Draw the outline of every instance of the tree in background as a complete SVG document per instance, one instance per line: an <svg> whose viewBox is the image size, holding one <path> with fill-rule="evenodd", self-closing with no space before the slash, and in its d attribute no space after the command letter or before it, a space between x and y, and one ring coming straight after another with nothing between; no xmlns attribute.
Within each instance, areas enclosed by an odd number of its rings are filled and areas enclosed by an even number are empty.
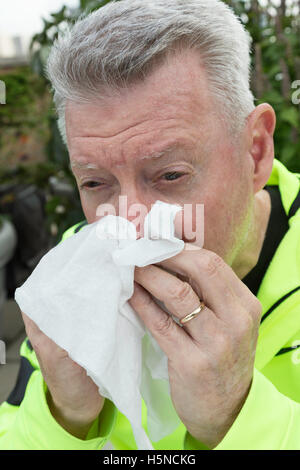
<svg viewBox="0 0 300 470"><path fill-rule="evenodd" d="M300 0L258 0L244 1L233 0L225 2L231 6L240 17L253 38L252 79L251 88L257 100L257 104L268 101L274 108L277 116L277 124L275 136L275 145L276 157L280 160L292 171L300 172Z"/></svg>
<svg viewBox="0 0 300 470"><path fill-rule="evenodd" d="M277 115L277 126L275 136L275 143L276 157L280 160L292 171L300 172L300 0L224 0L237 14L253 38L252 55L252 72L251 87L256 99L256 105L266 101L273 106ZM32 63L35 70L42 74L47 56L50 48L59 31L64 29L66 22L74 22L83 11L93 11L107 4L111 0L80 0L78 8L72 9L64 6L59 12L52 14L51 22L44 20L44 29L41 33L34 36L32 43L33 59ZM62 143L57 129L55 116L53 112L49 120L52 132L48 150L50 158L65 165L68 160L66 149Z"/></svg>

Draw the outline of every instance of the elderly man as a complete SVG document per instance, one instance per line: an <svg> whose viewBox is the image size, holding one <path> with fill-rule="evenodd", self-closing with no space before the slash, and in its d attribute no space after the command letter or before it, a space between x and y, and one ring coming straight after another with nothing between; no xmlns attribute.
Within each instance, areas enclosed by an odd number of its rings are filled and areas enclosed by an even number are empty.
<svg viewBox="0 0 300 470"><path fill-rule="evenodd" d="M300 342L299 210L299 178L274 159L273 136L276 118L271 106L263 103L255 108L249 86L249 37L240 22L223 2L215 0L123 0L110 3L77 23L54 44L48 63L48 74L53 86L61 131L69 150L71 164L78 186L87 223L95 222L98 205L110 203L119 211L119 196L127 196L127 205L142 204L149 210L155 201L160 200L173 204L203 204L205 208L205 236L203 249L197 249L186 240L186 250L165 262L135 270L135 291L130 303L167 356L171 397L181 424L175 432L153 445L157 449L300 449L300 376L298 346ZM16 387L0 410L0 449L101 449L108 440L115 449L136 449L130 424L110 401L101 397L96 386L81 367L38 329L24 312L23 316L28 336L21 349L21 371ZM188 320L181 328L153 299L161 300L175 317ZM85 223L69 229L64 238L79 230ZM205 308L197 309L201 300Z"/></svg>

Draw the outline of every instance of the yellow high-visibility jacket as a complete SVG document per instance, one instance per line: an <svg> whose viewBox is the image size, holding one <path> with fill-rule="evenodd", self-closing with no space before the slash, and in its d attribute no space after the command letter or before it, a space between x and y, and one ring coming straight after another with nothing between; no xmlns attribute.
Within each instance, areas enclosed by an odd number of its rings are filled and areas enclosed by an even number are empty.
<svg viewBox="0 0 300 470"><path fill-rule="evenodd" d="M243 280L262 303L263 311L258 340L253 380L249 394L236 420L222 441L215 449L300 449L300 208L300 183L299 176L288 171L279 161L275 160L272 173L266 188L270 192L272 203L272 211L261 255L257 265ZM129 421L114 406L107 398L103 409L93 424L85 440L81 440L67 433L53 418L48 408L45 396L47 387L43 379L36 356L27 338L21 346L21 365L16 386L7 399L0 407L0 449L16 450L21 449L101 449L109 440L109 445L116 449L137 449ZM153 444L154 449L201 449L206 448L190 436L182 423L172 434ZM67 238L80 229L84 224L80 223L66 232L63 239ZM147 431L147 417L145 405L143 402L143 425Z"/></svg>

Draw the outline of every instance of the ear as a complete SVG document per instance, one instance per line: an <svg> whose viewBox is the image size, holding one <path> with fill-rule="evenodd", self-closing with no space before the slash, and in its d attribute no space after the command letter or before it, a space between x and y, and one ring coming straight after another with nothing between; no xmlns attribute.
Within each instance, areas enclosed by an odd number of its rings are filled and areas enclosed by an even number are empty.
<svg viewBox="0 0 300 470"><path fill-rule="evenodd" d="M274 156L274 142L273 138L276 124L276 116L274 110L268 103L258 105L248 117L247 132L247 137L248 151L253 163L253 190L255 194L262 189L266 184L272 171Z"/></svg>

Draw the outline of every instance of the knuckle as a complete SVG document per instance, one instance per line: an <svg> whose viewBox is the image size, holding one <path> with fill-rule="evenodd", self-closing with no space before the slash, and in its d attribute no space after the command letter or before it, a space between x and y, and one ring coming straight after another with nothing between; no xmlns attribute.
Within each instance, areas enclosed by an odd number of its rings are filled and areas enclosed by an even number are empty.
<svg viewBox="0 0 300 470"><path fill-rule="evenodd" d="M55 357L56 351L60 350L61 348L42 332L35 334L33 338L30 339L31 344L37 356L48 362L52 360Z"/></svg>
<svg viewBox="0 0 300 470"><path fill-rule="evenodd" d="M40 356L42 355L44 347L43 346L43 340L41 336L39 335L37 335L30 339L31 344L36 354Z"/></svg>
<svg viewBox="0 0 300 470"><path fill-rule="evenodd" d="M219 332L218 334L217 332L215 339L215 343L217 347L217 351L223 356L226 352L230 351L232 346L231 342L231 338L224 332Z"/></svg>
<svg viewBox="0 0 300 470"><path fill-rule="evenodd" d="M221 257L220 257L216 254L212 252L208 252L210 253L207 253L200 259L198 261L200 269L204 270L207 275L210 276L214 276L220 269L223 265L223 261Z"/></svg>
<svg viewBox="0 0 300 470"><path fill-rule="evenodd" d="M239 330L239 337L243 339L244 338L249 336L249 334L252 334L254 327L254 321L252 317L252 316L247 313L246 314L242 316L240 323Z"/></svg>
<svg viewBox="0 0 300 470"><path fill-rule="evenodd" d="M167 314L164 316L163 316L157 320L154 326L155 328L155 330L159 336L168 336L174 327L174 322L172 318Z"/></svg>
<svg viewBox="0 0 300 470"><path fill-rule="evenodd" d="M182 302L184 301L193 294L193 290L190 284L186 282L181 282L176 285L177 286L170 291L172 299L178 301L178 302Z"/></svg>
<svg viewBox="0 0 300 470"><path fill-rule="evenodd" d="M142 298L139 299L139 304L140 308L148 308L152 305L153 301L149 294L147 293L144 294Z"/></svg>

